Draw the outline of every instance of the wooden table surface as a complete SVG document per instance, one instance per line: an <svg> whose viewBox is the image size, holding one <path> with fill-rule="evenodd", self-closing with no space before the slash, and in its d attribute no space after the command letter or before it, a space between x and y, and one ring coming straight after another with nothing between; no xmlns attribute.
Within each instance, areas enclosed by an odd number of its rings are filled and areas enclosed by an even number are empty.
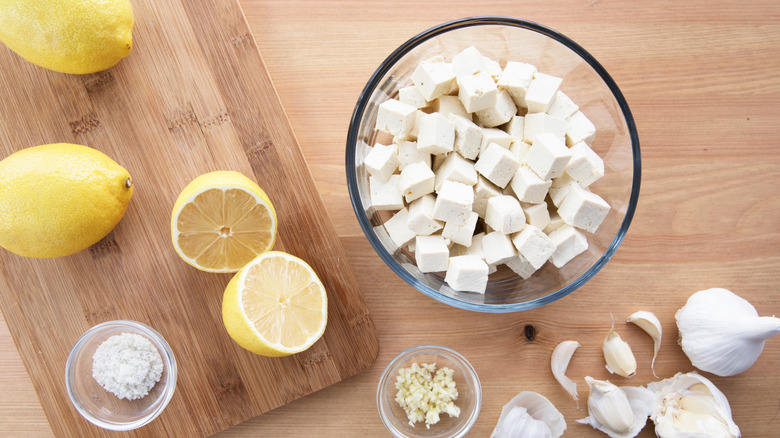
<svg viewBox="0 0 780 438"><path fill-rule="evenodd" d="M606 0L524 1L456 2L443 1L372 3L354 0L319 2L240 0L252 30L364 294L380 338L381 351L374 365L359 375L225 431L219 436L385 436L375 405L376 384L383 368L399 351L423 343L439 343L453 348L469 358L481 378L484 398L481 413L471 436L489 436L503 405L521 390L537 391L551 399L568 420L567 436L597 437L604 435L574 421L586 416L584 375L607 378L620 385L643 385L655 380L649 368L653 341L638 328L622 321L637 309L653 311L663 323L664 339L655 370L662 377L694 370L676 342L674 314L692 292L711 287L726 287L752 302L762 316L780 313L780 108L780 2L773 0L650 1ZM528 19L555 28L581 44L610 72L627 99L639 129L643 169L640 202L628 235L610 263L593 279L572 295L542 308L514 314L488 315L455 309L431 300L397 278L372 250L352 212L343 169L347 126L358 94L377 65L402 42L433 25L455 18L485 14L505 15ZM705 373L729 397L734 418L746 438L776 436L780 420L780 339L770 339L756 365L741 375L722 379ZM0 436L48 437L52 433L4 321L0 325ZM632 345L639 364L638 375L630 380L608 376L599 347L610 326L610 314L615 314L617 331ZM553 379L549 365L550 352L559 341L575 339L583 345L575 354L567 374L577 381L583 401L580 410ZM537 336L529 341L524 334L526 326L534 326ZM639 436L654 437L651 422Z"/></svg>

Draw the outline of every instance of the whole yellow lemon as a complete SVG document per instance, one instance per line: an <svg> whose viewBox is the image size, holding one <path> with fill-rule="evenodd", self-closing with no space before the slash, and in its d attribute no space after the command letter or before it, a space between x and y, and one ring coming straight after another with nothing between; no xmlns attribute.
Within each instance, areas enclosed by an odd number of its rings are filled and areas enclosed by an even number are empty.
<svg viewBox="0 0 780 438"><path fill-rule="evenodd" d="M70 255L88 247L105 237L117 224L123 216L133 192L132 180L128 172L105 154L89 147L72 144L60 143L31 147L17 152L0 161L0 246L24 257L49 258Z"/></svg>
<svg viewBox="0 0 780 438"><path fill-rule="evenodd" d="M113 66L130 53L132 46L133 13L129 0L1 0L0 5L0 41L26 60L45 68L64 73L83 74L98 72Z"/></svg>

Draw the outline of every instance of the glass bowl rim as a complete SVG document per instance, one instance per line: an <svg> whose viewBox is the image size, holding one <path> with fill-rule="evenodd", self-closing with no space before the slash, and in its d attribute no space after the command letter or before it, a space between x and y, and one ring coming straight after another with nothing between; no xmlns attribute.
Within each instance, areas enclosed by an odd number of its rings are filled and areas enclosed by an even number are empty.
<svg viewBox="0 0 780 438"><path fill-rule="evenodd" d="M350 121L346 145L346 172L348 189L353 210L364 233L381 259L403 280L424 294L438 301L460 309L488 313L506 313L532 309L550 303L566 296L583 285L600 271L611 258L624 238L634 215L638 200L641 177L641 160L638 134L635 122L626 100L615 82L600 63L580 45L556 30L531 21L505 16L477 16L457 19L437 25L414 36L401 45L382 62L372 75L359 96ZM444 294L419 281L402 267L374 235L374 230L366 215L357 187L355 157L360 121L366 111L371 95L385 75L397 61L423 42L452 30L483 25L501 25L526 29L546 36L569 48L593 68L612 94L618 105L624 118L631 142L633 157L632 187L626 212L617 234L604 253L587 271L570 283L550 294L525 302L506 304L489 304L464 301Z"/></svg>
<svg viewBox="0 0 780 438"><path fill-rule="evenodd" d="M117 431L127 431L139 428L149 423L158 417L169 403L175 391L177 379L177 363L171 347L160 333L148 325L133 320L113 320L97 324L83 333L74 345L67 358L65 369L65 379L67 394L72 404L83 417L93 424L105 429ZM81 351L85 344L97 335L108 329L124 327L136 332L140 332L147 336L153 343L162 346L161 356L167 369L167 377L164 382L157 382L166 384L154 410L145 416L131 422L113 422L96 417L84 408L78 400L72 386L71 374L77 354Z"/></svg>
<svg viewBox="0 0 780 438"><path fill-rule="evenodd" d="M376 401L381 421L392 435L397 436L394 432L402 433L390 424L384 409L385 405L383 398L388 380L390 380L396 368L404 361L420 354L433 354L447 358L451 361L457 363L463 370L467 378L474 382L474 407L469 417L460 430L452 437L463 437L473 427L480 413L482 401L482 391L481 382L477 373L473 366L463 355L452 349L441 345L431 344L425 344L411 347L403 351L394 357L386 366L382 372L377 387Z"/></svg>

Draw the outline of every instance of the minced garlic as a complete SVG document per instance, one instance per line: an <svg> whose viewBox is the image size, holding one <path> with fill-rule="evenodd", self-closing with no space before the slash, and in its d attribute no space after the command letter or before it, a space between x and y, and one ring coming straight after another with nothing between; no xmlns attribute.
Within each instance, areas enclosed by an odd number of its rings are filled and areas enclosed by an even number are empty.
<svg viewBox="0 0 780 438"><path fill-rule="evenodd" d="M458 417L461 409L453 403L458 397L458 392L453 377L454 371L446 367L436 368L436 364L419 364L415 362L408 368L403 368L399 370L395 386L398 391L395 399L404 410L412 427L414 423L425 421L427 428L439 422L441 412L446 413L451 416Z"/></svg>

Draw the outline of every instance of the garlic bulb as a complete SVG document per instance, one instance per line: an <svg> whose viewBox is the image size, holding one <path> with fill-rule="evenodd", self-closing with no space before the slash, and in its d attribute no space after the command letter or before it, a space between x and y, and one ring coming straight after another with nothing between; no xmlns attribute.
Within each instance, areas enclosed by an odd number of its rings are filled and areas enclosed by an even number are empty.
<svg viewBox="0 0 780 438"><path fill-rule="evenodd" d="M713 288L694 293L683 307L676 312L676 319L680 336L679 342L683 350L696 368L721 376L730 376L741 373L751 367L759 357L763 349L765 340L780 333L780 319L773 317L759 317L754 307L747 301L725 289Z"/></svg>
<svg viewBox="0 0 780 438"><path fill-rule="evenodd" d="M671 378L648 384L648 389L655 394L655 404L651 418L655 424L655 430L658 437L663 438L696 438L700 437L717 438L737 438L741 437L739 427L733 421L729 404L724 394L714 386L712 382L695 372L685 374L679 373Z"/></svg>
<svg viewBox="0 0 780 438"><path fill-rule="evenodd" d="M566 429L566 423L563 416L548 399L537 393L529 391L523 391L504 406L495 428L491 434L491 438L523 438L527 437L552 438L560 438Z"/></svg>
<svg viewBox="0 0 780 438"><path fill-rule="evenodd" d="M652 337L654 344L654 353L651 365L651 369L655 377L658 378L658 377L654 370L654 364L661 345L662 335L662 327L660 322L656 316L652 312L644 311L638 311L627 317L627 322L633 323L641 328Z"/></svg>
<svg viewBox="0 0 780 438"><path fill-rule="evenodd" d="M637 366L635 358L630 347L614 330L614 317L610 331L604 341L602 346L607 370L611 373L630 378L635 375Z"/></svg>
<svg viewBox="0 0 780 438"><path fill-rule="evenodd" d="M569 363L576 349L580 347L579 341L563 341L556 346L551 356L551 367L553 375L559 383L572 397L575 401L579 400L576 383L565 375Z"/></svg>
<svg viewBox="0 0 780 438"><path fill-rule="evenodd" d="M636 436L644 427L653 408L654 397L653 393L643 387L618 387L608 381L596 380L587 375L585 379L590 389L590 395L588 401L588 417L577 421L582 424L587 424L607 434L612 438L631 438Z"/></svg>

